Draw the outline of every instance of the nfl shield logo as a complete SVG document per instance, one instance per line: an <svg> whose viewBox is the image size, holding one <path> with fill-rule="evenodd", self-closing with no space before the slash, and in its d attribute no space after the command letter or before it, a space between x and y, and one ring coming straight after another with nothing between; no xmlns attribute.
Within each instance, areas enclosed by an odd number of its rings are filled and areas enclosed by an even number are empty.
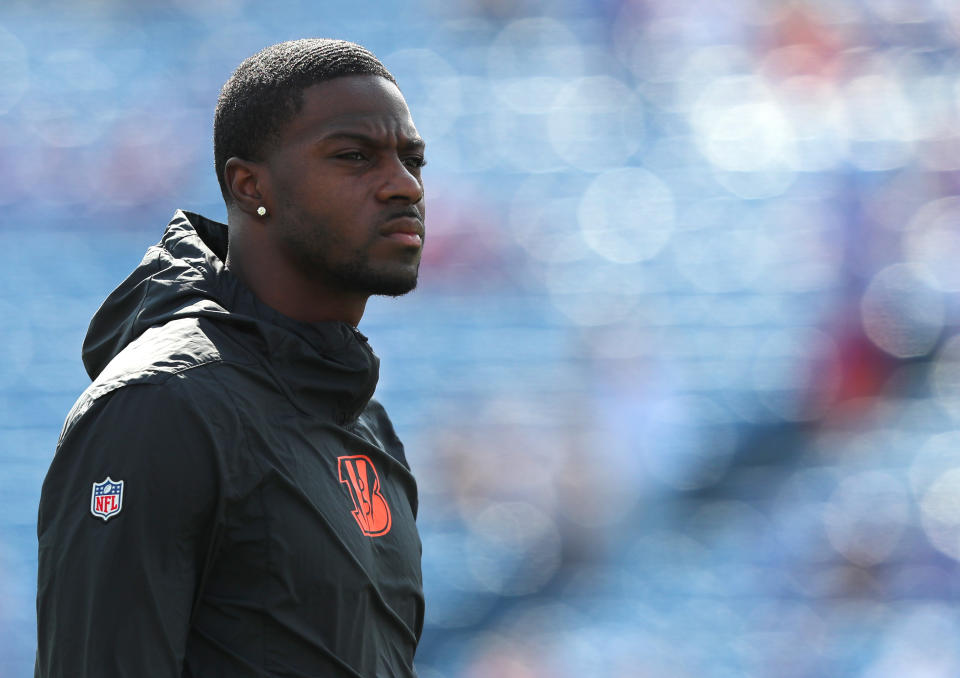
<svg viewBox="0 0 960 678"><path fill-rule="evenodd" d="M105 521L120 512L122 506L123 490L124 481L114 481L108 476L104 481L93 484L91 499L91 513L95 516L101 517Z"/></svg>

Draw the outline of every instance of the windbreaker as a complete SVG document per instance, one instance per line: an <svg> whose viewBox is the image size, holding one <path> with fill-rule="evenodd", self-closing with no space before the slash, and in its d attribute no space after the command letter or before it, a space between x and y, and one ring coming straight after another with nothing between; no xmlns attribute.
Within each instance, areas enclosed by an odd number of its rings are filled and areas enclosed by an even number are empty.
<svg viewBox="0 0 960 678"><path fill-rule="evenodd" d="M343 322L301 323L262 304L225 266L227 227L191 213L177 212L158 245L150 248L135 271L108 298L92 320L83 348L83 361L93 381L69 413L42 490L38 522L39 553L37 678L407 677L415 675L413 661L423 622L421 546L416 526L417 492L402 446L382 406L372 399L380 363L362 334Z"/></svg>

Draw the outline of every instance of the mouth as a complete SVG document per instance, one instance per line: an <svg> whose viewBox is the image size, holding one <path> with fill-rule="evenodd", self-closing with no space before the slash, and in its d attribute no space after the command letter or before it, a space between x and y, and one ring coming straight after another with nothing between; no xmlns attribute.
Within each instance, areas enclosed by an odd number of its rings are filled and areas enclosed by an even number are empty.
<svg viewBox="0 0 960 678"><path fill-rule="evenodd" d="M416 210L410 209L389 216L380 231L380 235L405 245L418 247L422 245L424 233L424 225L420 214Z"/></svg>

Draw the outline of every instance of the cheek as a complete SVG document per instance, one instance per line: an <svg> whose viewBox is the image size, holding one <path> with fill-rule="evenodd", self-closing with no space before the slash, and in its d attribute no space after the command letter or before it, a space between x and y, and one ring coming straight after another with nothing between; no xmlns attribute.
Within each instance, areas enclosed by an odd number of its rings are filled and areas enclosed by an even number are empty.
<svg viewBox="0 0 960 678"><path fill-rule="evenodd" d="M314 198L323 196L338 189L337 177L315 159L291 152L277 157L273 162L272 185L279 199L299 203L305 206L314 202Z"/></svg>

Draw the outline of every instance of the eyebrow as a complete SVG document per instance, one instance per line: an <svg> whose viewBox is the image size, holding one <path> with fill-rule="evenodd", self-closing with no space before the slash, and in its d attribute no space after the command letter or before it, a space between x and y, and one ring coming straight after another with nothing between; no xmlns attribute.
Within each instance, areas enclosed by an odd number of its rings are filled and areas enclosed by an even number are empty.
<svg viewBox="0 0 960 678"><path fill-rule="evenodd" d="M358 132L342 131L336 131L322 136L317 142L320 143L340 139L348 139L358 141L367 145L377 147L383 147L389 145L382 139ZM404 138L400 144L400 148L406 150L421 150L425 149L426 145L425 141L419 137Z"/></svg>

